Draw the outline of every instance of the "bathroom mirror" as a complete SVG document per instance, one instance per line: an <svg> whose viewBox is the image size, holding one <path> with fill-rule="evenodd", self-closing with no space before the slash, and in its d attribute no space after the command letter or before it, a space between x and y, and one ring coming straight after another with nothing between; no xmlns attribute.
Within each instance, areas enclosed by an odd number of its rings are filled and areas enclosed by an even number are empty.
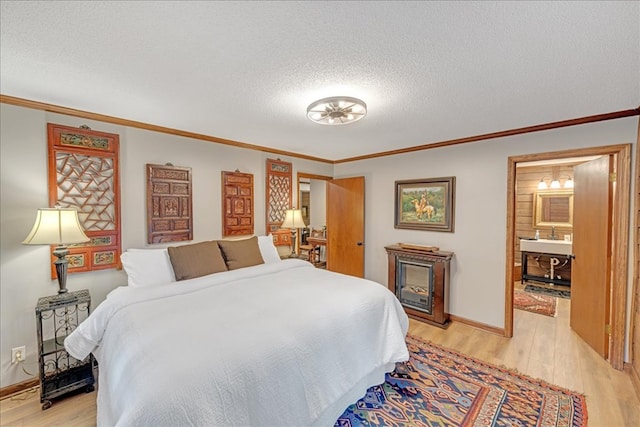
<svg viewBox="0 0 640 427"><path fill-rule="evenodd" d="M572 228L573 222L573 190L568 189L566 190L552 190L538 191L534 196L534 202L533 223L534 227L554 227Z"/></svg>

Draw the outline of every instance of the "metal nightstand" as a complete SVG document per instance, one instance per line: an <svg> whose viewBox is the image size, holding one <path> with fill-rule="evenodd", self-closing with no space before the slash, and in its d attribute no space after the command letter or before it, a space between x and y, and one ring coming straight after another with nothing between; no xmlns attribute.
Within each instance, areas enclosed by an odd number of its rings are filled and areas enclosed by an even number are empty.
<svg viewBox="0 0 640 427"><path fill-rule="evenodd" d="M51 400L77 389L84 388L86 392L94 391L93 355L88 356L84 361L77 360L69 355L64 348L64 340L90 313L91 298L88 289L73 292L40 298L36 307L39 369L41 388L41 400L43 410L48 409L52 404Z"/></svg>

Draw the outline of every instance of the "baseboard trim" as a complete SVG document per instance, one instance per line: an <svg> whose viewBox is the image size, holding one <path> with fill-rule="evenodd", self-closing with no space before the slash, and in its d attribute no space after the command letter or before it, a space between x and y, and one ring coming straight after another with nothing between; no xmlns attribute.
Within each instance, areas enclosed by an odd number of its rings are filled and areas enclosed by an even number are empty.
<svg viewBox="0 0 640 427"><path fill-rule="evenodd" d="M624 371L628 373L636 393L637 396L640 400L640 374L634 365L630 363L624 363Z"/></svg>
<svg viewBox="0 0 640 427"><path fill-rule="evenodd" d="M0 388L0 400L13 395L34 387L39 385L39 378L31 378L33 379L26 380L6 387Z"/></svg>
<svg viewBox="0 0 640 427"><path fill-rule="evenodd" d="M506 336L506 332L504 328L500 328L474 321L464 318L453 315L450 315L450 319L453 321L468 325L482 330L502 336Z"/></svg>

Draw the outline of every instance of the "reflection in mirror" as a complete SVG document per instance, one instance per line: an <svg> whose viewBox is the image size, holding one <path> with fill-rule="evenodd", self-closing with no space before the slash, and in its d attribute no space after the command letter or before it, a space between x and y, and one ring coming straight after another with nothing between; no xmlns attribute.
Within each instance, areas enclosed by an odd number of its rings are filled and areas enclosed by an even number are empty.
<svg viewBox="0 0 640 427"><path fill-rule="evenodd" d="M332 178L327 176L298 172L297 177L297 203L302 212L303 219L308 228L302 229L298 238L300 244L304 244L312 228L315 229L323 229L326 224L326 181Z"/></svg>
<svg viewBox="0 0 640 427"><path fill-rule="evenodd" d="M535 194L534 203L534 227L557 227L572 228L573 222L573 189L566 190L539 191Z"/></svg>
<svg viewBox="0 0 640 427"><path fill-rule="evenodd" d="M299 201L298 205L301 210L302 217L304 222L307 227L310 223L310 184L309 179L304 178L299 180Z"/></svg>
<svg viewBox="0 0 640 427"><path fill-rule="evenodd" d="M310 198L311 203L310 216L310 227L321 229L326 226L326 180L311 179L310 184L310 189L311 193Z"/></svg>
<svg viewBox="0 0 640 427"><path fill-rule="evenodd" d="M570 222L570 206L568 197L544 197L540 199L542 204L541 215L541 221L546 222Z"/></svg>

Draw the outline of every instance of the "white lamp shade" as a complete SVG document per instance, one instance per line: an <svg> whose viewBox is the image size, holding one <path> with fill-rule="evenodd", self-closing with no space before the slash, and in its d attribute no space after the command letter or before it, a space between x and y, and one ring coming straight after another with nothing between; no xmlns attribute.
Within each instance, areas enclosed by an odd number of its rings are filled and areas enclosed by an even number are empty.
<svg viewBox="0 0 640 427"><path fill-rule="evenodd" d="M298 228L302 228L306 227L306 226L302 218L301 210L297 209L289 209L291 210L286 210L285 214L285 218L281 226L283 228L291 228L289 229Z"/></svg>
<svg viewBox="0 0 640 427"><path fill-rule="evenodd" d="M32 245L49 245L54 244L58 245L87 242L91 239L86 236L80 224L76 209L70 208L42 208L38 210L35 223L31 231L22 243Z"/></svg>

